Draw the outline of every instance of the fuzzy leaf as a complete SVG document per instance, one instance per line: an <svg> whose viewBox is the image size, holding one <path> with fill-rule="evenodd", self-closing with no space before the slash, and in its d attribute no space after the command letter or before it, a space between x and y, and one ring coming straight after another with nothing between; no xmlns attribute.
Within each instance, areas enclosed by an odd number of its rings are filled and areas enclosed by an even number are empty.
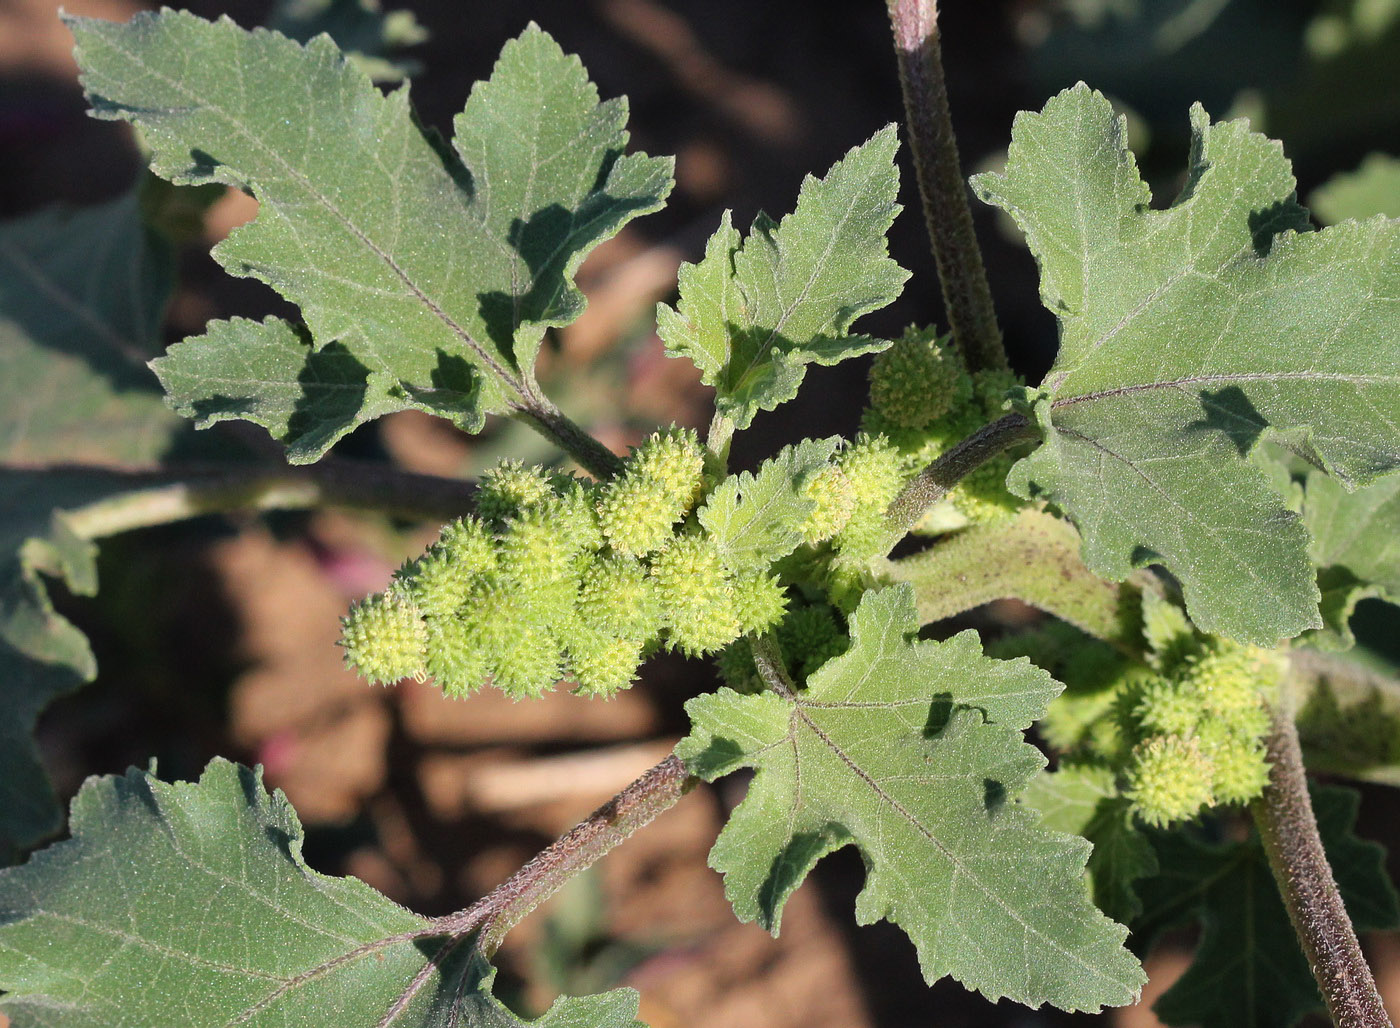
<svg viewBox="0 0 1400 1028"><path fill-rule="evenodd" d="M1362 220L1380 214L1393 218L1400 218L1400 158L1387 154L1376 152L1368 155L1355 171L1335 175L1309 195L1309 206L1316 217L1324 224L1332 224L1345 220Z"/></svg>
<svg viewBox="0 0 1400 1028"><path fill-rule="evenodd" d="M59 580L72 594L91 595L97 590L96 545L73 528L70 511L139 487L144 478L94 470L24 470L0 467L0 709L7 711L0 734L0 862L59 828L59 809L31 736L37 716L54 697L73 690L96 675L96 662L85 633L54 609L46 577Z"/></svg>
<svg viewBox="0 0 1400 1028"><path fill-rule="evenodd" d="M1297 726L1307 767L1312 770L1400 787L1400 682L1345 655L1298 650L1293 654L1291 683Z"/></svg>
<svg viewBox="0 0 1400 1028"><path fill-rule="evenodd" d="M694 772L709 780L745 766L757 770L747 797L734 812L711 853L710 864L725 873L727 893L738 916L778 930L783 904L821 856L852 842L861 849L868 875L855 912L861 924L887 917L902 927L915 943L927 981L950 975L993 999L1004 996L1032 1006L1047 1002L1070 1010L1131 1003L1144 980L1140 968L1122 946L1125 931L1093 908L1081 881L1089 846L1082 839L1046 830L1032 811L1012 801L1043 766L1044 758L1021 735L1060 688L1049 675L1024 661L1000 662L983 657L976 633L965 632L945 642L915 641L918 623L909 586L867 593L851 619L851 648L810 676L806 690L742 695L727 689L688 702L693 731L677 751Z"/></svg>
<svg viewBox="0 0 1400 1028"><path fill-rule="evenodd" d="M1139 886L1145 912L1134 925L1135 938L1145 947L1161 932L1183 921L1200 918L1204 929L1190 968L1152 1007L1159 1018L1169 1025L1197 1025L1201 1028L1289 1028L1308 1012L1324 1009L1306 959L1302 954L1258 839L1219 847L1202 843L1181 832L1157 834L1155 842L1161 872ZM1359 798L1352 789L1314 786L1312 798L1322 840L1349 915L1357 929L1388 929L1400 924L1396 893L1385 874L1383 848L1352 835Z"/></svg>
<svg viewBox="0 0 1400 1028"><path fill-rule="evenodd" d="M1156 873L1159 865L1151 845L1135 824L1130 803L1119 794L1112 769L1085 765L1063 764L1054 772L1044 772L1029 785L1020 801L1041 813L1044 827L1080 835L1094 844L1087 864L1094 903L1114 919L1128 924L1142 910L1134 886L1139 879Z"/></svg>
<svg viewBox="0 0 1400 1028"><path fill-rule="evenodd" d="M267 27L303 43L322 33L328 34L348 57L358 62L375 82L396 82L417 72L418 62L398 56L397 50L425 42L429 35L409 10L383 11L378 0L279 0L265 22Z"/></svg>
<svg viewBox="0 0 1400 1028"><path fill-rule="evenodd" d="M625 154L624 102L600 103L580 64L535 26L506 46L490 80L478 83L454 125L453 153L416 123L405 88L385 96L322 35L303 47L279 35L167 10L120 24L70 17L85 87L96 117L132 121L142 129L156 173L179 183L218 181L247 189L259 200L259 215L217 247L214 254L231 274L260 278L299 306L317 352L334 343L365 370L365 406L348 419L340 409L326 426L303 423L305 408L272 410L287 390L280 377L262 395L257 378L212 395L181 394L180 409L207 422L239 415L251 396L264 422L297 423L299 440L317 439L317 449L295 451L297 461L312 460L340 435L396 405L442 414L468 430L526 396L543 331L575 320L586 305L572 278L584 255L631 219L660 207L671 186L670 160ZM208 376L208 335L189 353L180 344L156 364L158 375ZM229 355L230 367L258 365L270 335L228 329L225 340L251 338L252 356Z"/></svg>
<svg viewBox="0 0 1400 1028"><path fill-rule="evenodd" d="M950 617L997 599L1014 598L1053 614L1097 638L1108 640L1128 650L1140 648L1140 628L1130 593L1088 571L1080 556L1080 538L1070 523L1041 511L1027 508L1012 519L966 528L911 556L883 563L879 569L893 580L909 582L915 590L920 618L925 624Z"/></svg>
<svg viewBox="0 0 1400 1028"><path fill-rule="evenodd" d="M899 295L908 274L887 256L886 233L897 213L898 172L893 162L898 139L892 125L851 151L820 180L809 176L803 183L795 210L778 224L760 213L747 239L742 241L726 212L700 263L681 266L679 302L674 309L662 304L657 307L658 331L670 356L687 356L699 367L704 382L716 388L716 409L743 430L759 410L771 410L795 396L808 364L832 365L851 357L886 348L889 342L847 332L856 317L887 305Z"/></svg>
<svg viewBox="0 0 1400 1028"><path fill-rule="evenodd" d="M0 460L30 462L148 463L158 458L184 423L163 404L157 383L144 362L159 350L161 326L174 275L172 245L145 223L140 191L133 190L115 200L83 209L50 208L0 226Z"/></svg>
<svg viewBox="0 0 1400 1028"><path fill-rule="evenodd" d="M802 541L801 526L815 508L816 502L803 494L802 487L827 466L840 440L833 437L822 440L810 440L783 449L777 456L763 462L756 474L745 472L727 477L714 491L698 514L698 519L716 545L726 564L735 570L763 570L793 551Z"/></svg>
<svg viewBox="0 0 1400 1028"><path fill-rule="evenodd" d="M1061 349L1037 407L1046 443L1015 466L1008 482L1021 495L1049 499L1073 517L1084 538L1085 561L1096 573L1119 581L1144 564L1163 563L1181 582L1192 619L1204 630L1266 645L1320 624L1304 527L1246 457L1262 438L1283 437L1352 488L1400 466L1400 355L1393 333L1400 297L1400 223L1378 219L1309 233L1306 212L1295 203L1292 171L1279 146L1236 122L1212 124L1199 106L1192 109L1193 151L1188 182L1170 208L1156 211L1124 140L1122 123L1103 96L1081 85L1052 98L1041 113L1018 115L1006 173L977 176L978 195L1013 214L1041 267L1041 300L1060 320Z"/></svg>
<svg viewBox="0 0 1400 1028"><path fill-rule="evenodd" d="M1357 603L1365 597L1380 597L1394 602L1400 599L1400 479L1389 478L1348 493L1333 478L1314 470L1307 475L1301 516L1311 535L1310 555L1319 569L1318 581L1322 596L1321 610L1327 631L1313 634L1312 643L1332 648L1347 648L1354 642L1348 623Z"/></svg>
<svg viewBox="0 0 1400 1028"><path fill-rule="evenodd" d="M429 923L352 878L329 878L310 869L302 859L302 828L282 793L267 794L258 772L216 759L196 783L164 784L145 771L89 780L72 804L71 839L38 853L25 865L0 874L0 1011L25 1028L208 1028L230 1025L331 1024L372 1028L400 1001L395 1028L517 1028L525 1024L493 998L489 989L493 972L470 938L450 941L424 934ZM563 999L533 1025L551 1028L635 1028L636 993L622 990L584 999Z"/></svg>

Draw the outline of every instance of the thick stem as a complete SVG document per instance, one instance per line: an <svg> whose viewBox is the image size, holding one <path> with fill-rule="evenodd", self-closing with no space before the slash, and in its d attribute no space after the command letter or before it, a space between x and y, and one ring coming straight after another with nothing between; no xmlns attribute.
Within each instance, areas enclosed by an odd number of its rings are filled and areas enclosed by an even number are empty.
<svg viewBox="0 0 1400 1028"><path fill-rule="evenodd" d="M887 510L886 515L892 535L892 543L910 531L932 504L940 499L964 477L998 454L1016 444L1036 438L1037 431L1023 414L1011 413L986 426L937 458L906 485Z"/></svg>
<svg viewBox="0 0 1400 1028"><path fill-rule="evenodd" d="M80 537L94 539L132 530L230 510L304 509L331 505L368 510L415 519L446 520L470 511L476 490L474 482L406 472L384 466L329 459L318 464L301 467L248 467L179 469L131 474L132 489L64 513L65 522ZM54 471L81 470L70 466L55 466ZM120 474L106 469L92 469L106 475Z"/></svg>
<svg viewBox="0 0 1400 1028"><path fill-rule="evenodd" d="M1272 727L1266 742L1271 769L1269 783L1260 799L1251 804L1251 811L1283 900L1333 1021L1340 1028L1393 1028L1370 970L1365 961L1323 848L1308 793L1297 732L1290 712L1281 705L1272 710Z"/></svg>
<svg viewBox="0 0 1400 1028"><path fill-rule="evenodd" d="M1008 368L984 265L975 235L951 119L941 56L936 0L887 0L908 123L908 136L950 326L969 370Z"/></svg>
<svg viewBox="0 0 1400 1028"><path fill-rule="evenodd" d="M539 854L507 880L472 906L437 920L430 935L457 935L474 930L479 931L478 943L483 953L490 957L510 929L569 880L679 800L698 780L689 775L682 760L672 754L638 778L586 819Z"/></svg>

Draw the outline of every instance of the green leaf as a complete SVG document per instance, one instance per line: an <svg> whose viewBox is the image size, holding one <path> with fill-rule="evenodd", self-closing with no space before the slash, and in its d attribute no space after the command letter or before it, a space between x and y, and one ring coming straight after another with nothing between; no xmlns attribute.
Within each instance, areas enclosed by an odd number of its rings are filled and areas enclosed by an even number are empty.
<svg viewBox="0 0 1400 1028"><path fill-rule="evenodd" d="M1032 1006L1047 1002L1071 1010L1132 1003L1144 979L1139 966L1122 946L1125 931L1092 907L1081 880L1089 846L1081 839L1043 829L1034 812L1012 801L1043 766L1045 758L1021 736L1060 687L1026 660L1000 662L984 658L976 634L967 631L945 642L916 641L918 622L908 586L866 593L851 620L852 647L810 676L808 689L744 695L725 689L687 703L694 731L676 750L693 772L709 780L745 766L757 770L747 797L734 812L711 853L710 864L726 875L726 891L738 916L777 930L784 902L820 857L851 842L861 849L868 875L855 912L861 924L886 918L900 925L915 943L927 981L950 975L994 1000L1002 995Z"/></svg>
<svg viewBox="0 0 1400 1028"><path fill-rule="evenodd" d="M274 317L257 322L241 318L211 322L206 333L177 345L155 365L174 409L203 428L223 420L245 420L260 425L285 445L290 463L313 463L337 440L363 422L403 408L403 389L375 374L339 341L316 350L303 328ZM432 392L415 392L439 411L456 409L469 417L478 400L480 379L465 366L443 367ZM434 375L431 355L421 354L428 359L419 370L426 379ZM402 373L411 354L397 366Z"/></svg>
<svg viewBox="0 0 1400 1028"><path fill-rule="evenodd" d="M259 200L259 215L217 247L214 254L231 274L260 278L300 307L316 352L335 344L364 370L364 406L348 419L337 406L330 424L311 425L306 406L288 408L285 376L265 387L254 377L219 393L183 393L176 401L208 423L254 406L263 422L297 426L295 461L312 461L341 434L389 409L411 407L443 415L472 431L487 414L537 402L532 367L545 329L576 320L586 304L572 277L586 254L632 218L660 208L671 186L671 161L624 153L626 107L623 101L600 103L580 64L534 25L505 47L490 80L477 85L456 120L452 153L415 121L405 88L385 96L322 35L303 47L275 33L242 30L226 19L213 23L169 10L137 16L126 25L70 17L85 86L96 117L137 123L151 148L153 170L177 183L222 182L245 188ZM287 329L244 327L211 332L229 344L230 378L266 359L268 344L289 345ZM158 375L188 381L209 375L210 335L187 352L181 343L155 364Z"/></svg>
<svg viewBox="0 0 1400 1028"><path fill-rule="evenodd" d="M174 263L171 243L150 228L143 217L141 190L133 190L108 203L80 209L50 208L0 226L0 460L30 462L150 463L161 456L183 423L164 406L157 383L144 363L159 349L163 314L173 285Z"/></svg>
<svg viewBox="0 0 1400 1028"><path fill-rule="evenodd" d="M45 664L30 659L0 642L0 706L6 713L0 720L0 865L12 863L24 850L57 831L62 824L58 801L42 764L32 734L37 717L52 700L83 685L85 679L69 667Z"/></svg>
<svg viewBox="0 0 1400 1028"><path fill-rule="evenodd" d="M1063 764L1054 772L1042 772L1025 791L1020 801L1041 814L1043 827L1084 837L1094 845L1087 865L1094 901L1109 917L1127 924L1142 911L1134 885L1140 879L1158 872L1157 858L1151 844L1135 824L1130 802L1119 794L1112 769L1084 764Z"/></svg>
<svg viewBox="0 0 1400 1028"><path fill-rule="evenodd" d="M1321 611L1326 630L1309 634L1310 643L1329 648L1348 648L1355 642L1348 623L1357 603L1363 598L1376 597L1393 601L1400 600L1400 479L1388 478L1348 493L1336 480L1318 471L1310 471L1304 482L1302 516L1311 536L1310 554L1319 571L1318 581L1322 596Z"/></svg>
<svg viewBox="0 0 1400 1028"><path fill-rule="evenodd" d="M216 759L196 783L164 784L145 771L89 780L73 803L70 819L72 838L38 853L24 866L0 874L0 1010L24 1028L182 1028L308 1024L373 1027L400 1003L393 1025L408 1028L514 1028L525 1024L490 995L492 971L470 938L435 937L428 921L400 907L356 879L321 876L303 862L301 825L281 793L267 794L259 773ZM561 1002L532 1025L554 1028L634 1028L637 995L629 989Z"/></svg>
<svg viewBox="0 0 1400 1028"><path fill-rule="evenodd" d="M419 71L418 61L398 57L397 50L427 41L428 33L409 10L383 11L378 0L279 0L266 21L266 27L303 43L324 32L376 82L396 82Z"/></svg>
<svg viewBox="0 0 1400 1028"><path fill-rule="evenodd" d="M75 595L92 595L97 591L96 545L73 529L67 511L150 483L140 477L92 470L33 471L0 467L0 638L34 660L68 666L88 680L95 674L96 664L84 634L54 610L42 576L57 578Z"/></svg>
<svg viewBox="0 0 1400 1028"><path fill-rule="evenodd" d="M1131 651L1141 649L1139 620L1129 591L1106 581L1086 568L1080 556L1080 537L1066 520L1029 508L1012 519L969 527L942 539L918 554L881 564L880 571L895 581L909 582L914 588L920 620L929 623L959 614L996 599L1014 598L1055 615L1096 638L1108 640Z"/></svg>
<svg viewBox="0 0 1400 1028"><path fill-rule="evenodd" d="M802 542L802 525L816 507L816 501L806 496L802 488L828 465L840 441L837 436L822 440L808 440L784 448L777 456L763 462L756 475L745 471L725 478L698 513L698 519L718 549L726 564L733 570L764 570L791 552Z"/></svg>
<svg viewBox="0 0 1400 1028"><path fill-rule="evenodd" d="M1357 662L1352 656L1298 650L1292 655L1290 680L1298 730L1308 769L1400 787L1400 681Z"/></svg>
<svg viewBox="0 0 1400 1028"><path fill-rule="evenodd" d="M1204 928L1190 968L1154 1005L1154 1012L1168 1025L1197 1025L1201 1028L1288 1028L1309 1012L1324 1009L1306 959L1301 952L1258 839L1217 847L1176 831L1154 836L1161 872L1139 886L1145 912L1134 926L1135 936L1144 947L1169 927L1198 918ZM1395 890L1385 876L1383 848L1352 835L1359 798L1352 789L1315 786L1311 791L1320 834L1348 913L1358 930L1393 928L1400 920Z"/></svg>
<svg viewBox="0 0 1400 1028"><path fill-rule="evenodd" d="M1316 217L1325 225L1347 220L1362 220L1379 214L1392 218L1400 218L1400 158L1377 152L1368 155L1355 171L1335 175L1309 195L1309 206Z"/></svg>
<svg viewBox="0 0 1400 1028"><path fill-rule="evenodd" d="M851 151L821 179L805 178L795 210L778 224L761 213L743 242L726 212L699 265L681 265L678 306L657 305L658 331L670 356L687 356L699 367L704 382L716 388L716 410L743 430L759 410L771 410L795 396L809 363L828 365L889 346L889 342L847 332L858 316L886 306L898 296L908 274L888 257L885 235L897 212L896 133L892 125Z"/></svg>
<svg viewBox="0 0 1400 1028"><path fill-rule="evenodd" d="M0 706L7 712L0 733L0 861L6 861L60 827L59 809L31 736L37 716L54 697L73 690L96 676L96 662L85 633L54 609L45 576L58 579L75 595L93 595L97 590L96 545L74 529L68 511L125 492L142 483L136 476L93 470L27 470L0 467Z"/></svg>
<svg viewBox="0 0 1400 1028"><path fill-rule="evenodd" d="M1041 301L1060 318L1061 349L1037 407L1046 443L1015 466L1008 482L1021 495L1048 499L1067 512L1081 529L1087 566L1105 577L1121 581L1136 567L1162 563L1180 580L1192 618L1203 630L1265 645L1318 625L1318 593L1306 552L1306 532L1247 456L1262 438L1283 438L1353 488L1400 465L1400 353L1392 337L1400 286L1400 224L1381 219L1308 233L1306 212L1296 204L1291 170L1278 145L1234 122L1211 125L1199 106L1192 109L1193 151L1188 182L1170 208L1155 211L1124 140L1122 123L1103 96L1081 85L1053 97L1042 113L1018 115L1006 172L976 177L978 195L1013 214L1041 267Z"/></svg>

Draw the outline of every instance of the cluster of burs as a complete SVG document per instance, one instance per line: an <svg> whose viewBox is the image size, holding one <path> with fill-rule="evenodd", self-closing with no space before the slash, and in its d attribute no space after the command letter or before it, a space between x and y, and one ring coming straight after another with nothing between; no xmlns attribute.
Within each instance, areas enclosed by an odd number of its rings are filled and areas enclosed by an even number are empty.
<svg viewBox="0 0 1400 1028"><path fill-rule="evenodd" d="M1055 671L1069 683L1066 692L1053 703L1041 728L1048 742L1067 754L1064 760L1101 765L1116 771L1121 792L1141 821L1156 827L1191 819L1212 806L1247 803L1259 796L1268 780L1269 767L1262 741L1269 727L1267 702L1276 694L1286 670L1286 654L1200 634L1177 605L1150 593L1143 596L1143 633L1147 648L1145 664L1106 653L1106 646L1084 646L1081 635Z"/></svg>
<svg viewBox="0 0 1400 1028"><path fill-rule="evenodd" d="M584 694L607 696L631 684L643 659L664 646L693 657L727 651L720 667L733 684L750 684L752 664L742 637L774 629L799 677L846 648L843 616L859 597L860 575L832 573L831 567L859 568L889 547L883 513L905 482L936 455L997 415L1010 376L972 376L930 333L910 332L877 359L872 369L871 400L860 435L798 485L814 506L799 530L804 541L799 553L764 571L730 566L695 514L717 483L706 472L706 454L693 431L673 428L654 435L632 451L619 476L599 484L506 461L482 476L474 514L450 523L423 555L400 568L389 588L357 604L345 619L342 643L348 663L373 682L433 678L446 695L461 696L489 681L513 696L534 696L567 678ZM951 527L1008 514L1018 505L1002 488L1004 465L960 487L933 517Z"/></svg>

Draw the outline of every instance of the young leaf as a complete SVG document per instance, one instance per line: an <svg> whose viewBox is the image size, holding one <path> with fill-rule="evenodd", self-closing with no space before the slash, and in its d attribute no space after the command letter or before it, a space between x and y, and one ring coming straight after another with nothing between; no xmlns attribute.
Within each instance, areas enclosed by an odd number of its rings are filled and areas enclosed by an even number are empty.
<svg viewBox="0 0 1400 1028"><path fill-rule="evenodd" d="M1044 827L1080 835L1094 844L1087 864L1095 904L1113 919L1127 924L1142 911L1134 886L1137 880L1158 872L1157 856L1148 840L1135 824L1130 803L1120 795L1111 769L1089 765L1063 765L1054 772L1044 772L1031 782L1020 801L1040 813Z"/></svg>
<svg viewBox="0 0 1400 1028"><path fill-rule="evenodd" d="M898 296L909 274L888 258L885 235L897 212L898 173L893 161L898 140L892 125L851 151L820 180L809 176L803 183L795 210L778 224L760 213L747 239L742 240L726 212L700 263L681 266L677 307L657 305L658 331L670 356L687 356L699 367L704 382L715 387L717 412L745 429L759 410L771 410L795 396L809 363L828 365L889 346L889 342L847 333L850 325L860 315L886 306Z"/></svg>
<svg viewBox="0 0 1400 1028"><path fill-rule="evenodd" d="M695 773L709 780L744 766L757 769L747 797L735 811L711 853L711 864L726 874L726 891L738 916L777 930L785 901L820 857L851 842L860 847L869 873L855 913L862 924L888 917L910 934L929 982L949 974L993 999L1004 996L1034 1007L1045 1002L1070 1010L1131 1003L1144 980L1140 967L1122 946L1125 931L1094 908L1081 881L1089 846L1081 839L1044 829L1034 812L1012 801L1044 764L1044 757L1020 735L1060 688L1054 680L1025 661L1000 662L984 658L976 634L968 631L945 642L915 641L918 623L909 586L867 593L851 619L852 647L810 676L807 687L744 696L727 689L688 702L693 730L676 751Z"/></svg>
<svg viewBox="0 0 1400 1028"><path fill-rule="evenodd" d="M840 440L834 437L822 440L806 440L794 446L785 447L777 456L763 462L756 474L744 472L726 477L698 513L698 520L714 542L726 564L733 570L766 570L772 563L792 552L802 542L802 526L817 504L801 490L812 478L827 466Z"/></svg>
<svg viewBox="0 0 1400 1028"><path fill-rule="evenodd" d="M670 160L626 154L625 102L600 103L580 64L534 25L505 47L491 79L477 85L456 122L452 153L417 125L404 88L385 96L322 35L303 47L279 35L166 10L137 16L127 25L70 17L85 86L96 117L134 121L151 147L153 170L177 183L219 181L247 188L259 201L259 216L220 244L214 254L232 274L260 278L300 307L316 352L335 342L365 377L364 406L348 418L337 406L331 424L315 424L315 403L289 406L284 378L265 388L254 376L228 391L187 391L174 398L181 412L210 422L257 409L262 420L297 426L295 461L311 461L347 430L392 408L413 407L449 417L471 431L487 413L537 403L532 368L545 328L575 320L586 305L572 278L585 254L632 218L659 208L671 187ZM154 365L161 378L235 380L240 366L256 367L271 342L287 345L288 330L275 327L252 333L245 327L214 333L228 344L229 373L211 376L209 336L190 349L178 345Z"/></svg>
<svg viewBox="0 0 1400 1028"><path fill-rule="evenodd" d="M1222 847L1203 843L1179 832L1157 834L1155 844L1161 872L1138 887L1145 911L1134 925L1135 938L1146 948L1161 931L1199 916L1204 927L1193 962L1184 975L1154 1004L1154 1012L1168 1025L1197 1025L1201 1028L1289 1028L1308 1012L1324 1008L1257 838ZM1312 789L1313 804L1325 849L1349 915L1357 929L1389 929L1400 923L1400 909L1394 888L1385 876L1383 848L1352 835L1359 798L1350 788L1323 787Z"/></svg>
<svg viewBox="0 0 1400 1028"><path fill-rule="evenodd" d="M266 792L259 773L216 759L196 783L164 784L145 771L89 780L72 804L71 838L35 855L26 865L0 873L0 990L0 1009L15 1025L81 1028L315 1024L485 1028L521 1028L524 1024L490 994L493 972L470 938L434 937L429 923L352 878L333 878L316 873L302 860L302 827L282 794ZM584 999L564 999L532 1025L554 1028L634 1028L637 995L628 989Z"/></svg>
<svg viewBox="0 0 1400 1028"><path fill-rule="evenodd" d="M106 203L76 210L52 208L0 225L0 460L29 462L68 461L133 464L157 460L184 423L163 404L157 383L144 364L159 348L162 320L173 282L172 244L150 228L142 215L140 189Z"/></svg>
<svg viewBox="0 0 1400 1028"><path fill-rule="evenodd" d="M1280 147L1237 122L1212 124L1198 105L1191 113L1194 141L1189 181L1168 210L1154 210L1108 100L1081 84L1052 98L1041 113L1018 115L1006 173L977 176L978 195L1014 215L1041 267L1041 301L1060 318L1061 349L1037 406L1046 444L1016 465L1008 482L1021 495L1048 498L1077 521L1090 569L1120 581L1136 566L1162 563L1180 579L1193 620L1205 630L1265 645L1318 625L1318 594L1306 553L1306 532L1246 457L1261 437L1284 437L1351 488L1400 465L1400 356L1392 332L1400 288L1400 223L1380 219L1311 232Z"/></svg>

